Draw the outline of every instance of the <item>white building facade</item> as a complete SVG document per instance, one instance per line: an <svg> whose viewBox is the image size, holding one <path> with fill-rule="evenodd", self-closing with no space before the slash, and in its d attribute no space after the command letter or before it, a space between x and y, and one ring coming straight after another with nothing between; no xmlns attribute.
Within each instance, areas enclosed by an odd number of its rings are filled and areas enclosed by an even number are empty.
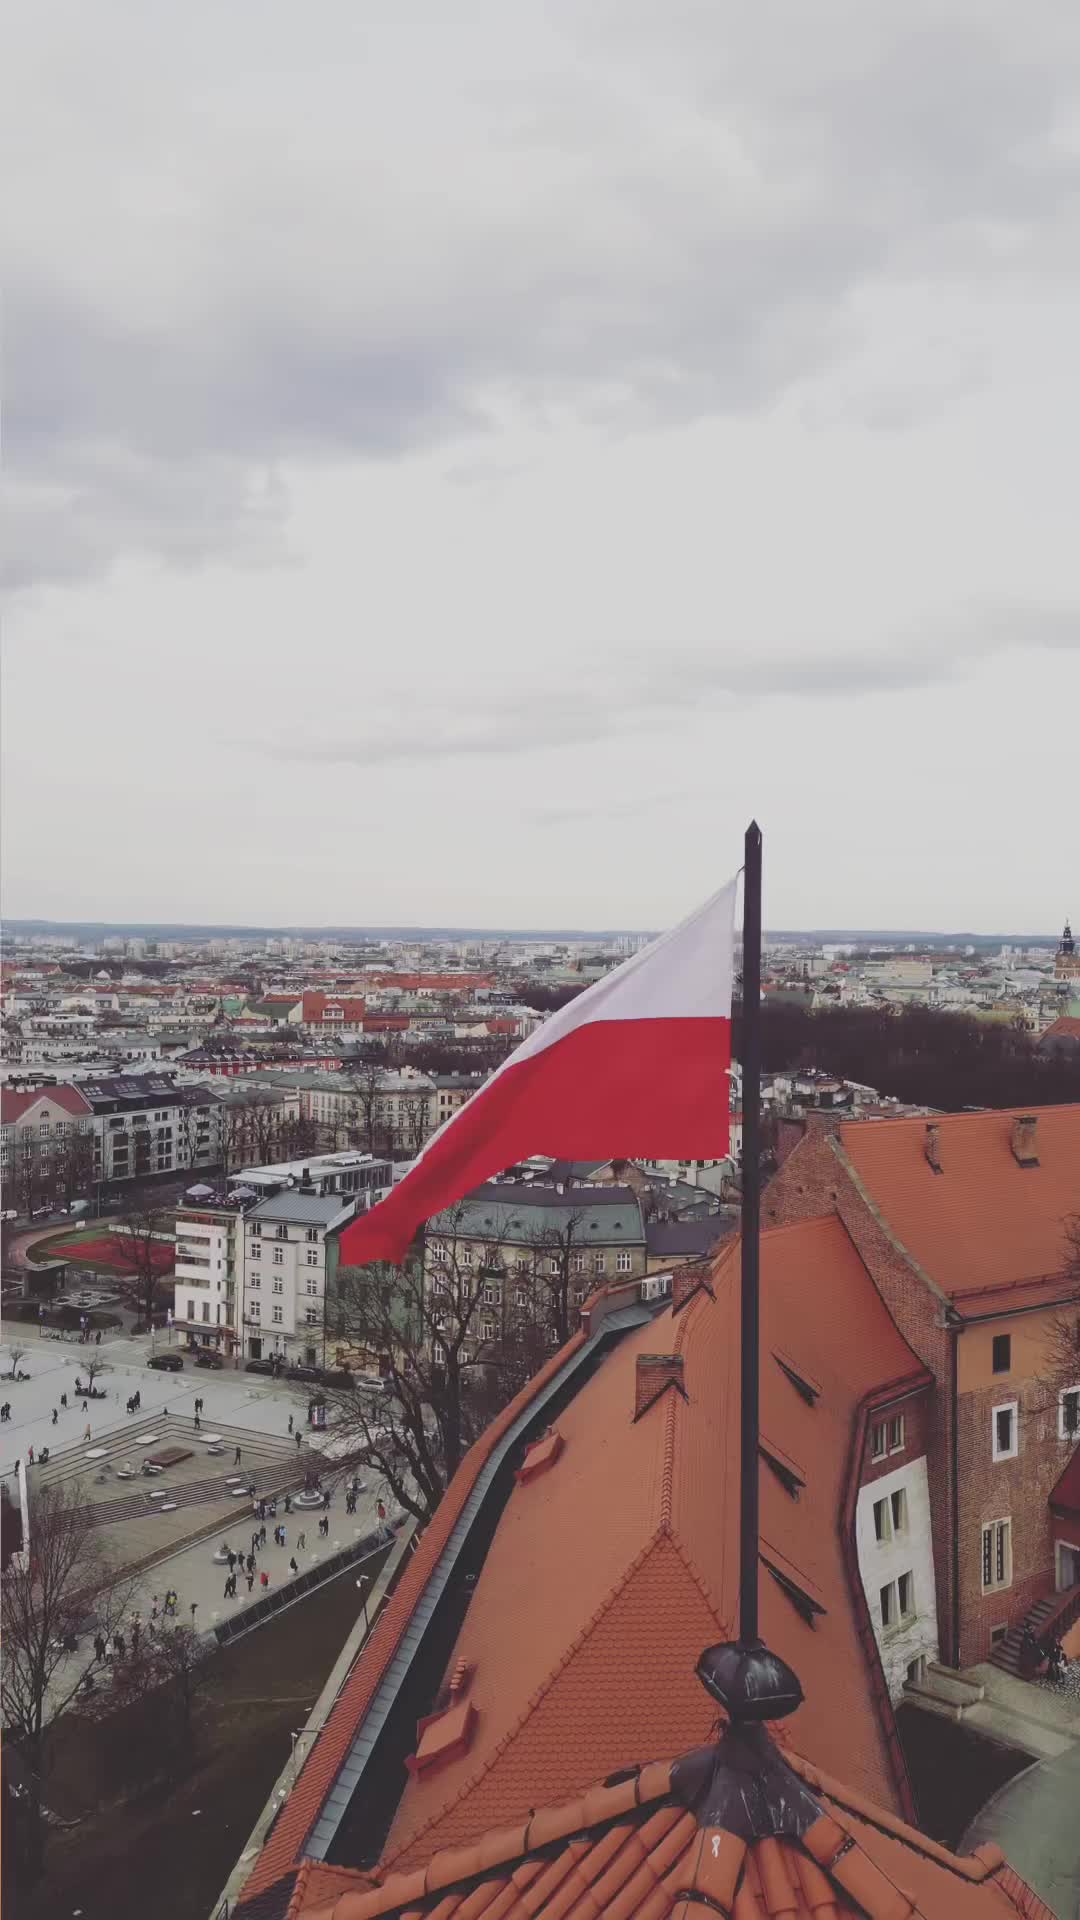
<svg viewBox="0 0 1080 1920"><path fill-rule="evenodd" d="M856 1540L859 1571L891 1701L900 1701L906 1682L920 1679L925 1663L938 1659L938 1627L927 1462L923 1454L873 1479L860 1487L856 1510Z"/></svg>

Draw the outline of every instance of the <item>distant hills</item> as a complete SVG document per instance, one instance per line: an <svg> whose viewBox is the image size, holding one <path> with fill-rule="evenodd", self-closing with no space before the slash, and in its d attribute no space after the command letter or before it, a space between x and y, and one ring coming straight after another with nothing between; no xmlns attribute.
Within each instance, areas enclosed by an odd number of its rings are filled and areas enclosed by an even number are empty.
<svg viewBox="0 0 1080 1920"><path fill-rule="evenodd" d="M384 925L365 927L346 926L254 925L152 922L60 921L42 919L10 919L5 922L7 933L28 936L56 935L94 945L109 937L169 941L297 939L360 945L385 942L562 941L605 943L615 939L646 934L651 930L623 928L590 929L557 927L514 928ZM765 937L770 942L805 942L814 944L897 945L914 944L931 948L972 947L983 949L1008 945L1057 947L1058 933L1005 932L986 934L917 929L843 928L768 928Z"/></svg>

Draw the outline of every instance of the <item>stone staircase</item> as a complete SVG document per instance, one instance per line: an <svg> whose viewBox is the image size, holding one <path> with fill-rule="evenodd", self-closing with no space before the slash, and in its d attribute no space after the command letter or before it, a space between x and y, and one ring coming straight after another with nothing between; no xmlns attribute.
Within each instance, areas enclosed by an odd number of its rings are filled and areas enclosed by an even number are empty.
<svg viewBox="0 0 1080 1920"><path fill-rule="evenodd" d="M1003 1639L995 1644L990 1655L990 1663L1002 1671L1021 1679L1030 1679L1041 1663L1032 1657L1026 1635L1030 1634L1040 1647L1063 1635L1080 1615L1080 1584L1050 1595L1034 1605L1021 1620L1012 1625Z"/></svg>

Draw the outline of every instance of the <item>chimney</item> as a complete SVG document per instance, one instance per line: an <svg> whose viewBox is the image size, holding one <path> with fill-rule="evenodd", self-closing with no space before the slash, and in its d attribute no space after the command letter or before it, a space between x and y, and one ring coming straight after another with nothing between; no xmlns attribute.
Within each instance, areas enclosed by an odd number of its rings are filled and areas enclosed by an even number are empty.
<svg viewBox="0 0 1080 1920"><path fill-rule="evenodd" d="M1038 1167L1039 1163L1037 1147L1037 1115L1017 1116L1013 1122L1012 1137L1012 1151L1017 1162L1023 1168Z"/></svg>
<svg viewBox="0 0 1080 1920"><path fill-rule="evenodd" d="M925 1129L925 1157L930 1167L935 1174L941 1174L944 1170L941 1159L940 1130L939 1125L933 1122L927 1122Z"/></svg>
<svg viewBox="0 0 1080 1920"><path fill-rule="evenodd" d="M676 1268L672 1276L672 1312L677 1313L703 1286L707 1286L710 1270L708 1262L702 1259L687 1262Z"/></svg>
<svg viewBox="0 0 1080 1920"><path fill-rule="evenodd" d="M634 1421L638 1420L669 1386L674 1386L686 1398L683 1376L683 1355L642 1353L637 1356L636 1369Z"/></svg>

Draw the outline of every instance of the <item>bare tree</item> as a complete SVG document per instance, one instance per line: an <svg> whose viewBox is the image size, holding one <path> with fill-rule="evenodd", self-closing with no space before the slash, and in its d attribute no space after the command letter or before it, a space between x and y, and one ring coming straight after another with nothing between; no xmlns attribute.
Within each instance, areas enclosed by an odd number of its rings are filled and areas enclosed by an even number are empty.
<svg viewBox="0 0 1080 1920"><path fill-rule="evenodd" d="M497 1409L522 1384L522 1342L515 1343L505 1310L506 1282L498 1221L486 1243L460 1234L461 1206L441 1217L428 1242L428 1272L418 1258L403 1265L338 1269L334 1296L327 1302L328 1336L366 1365L377 1365L388 1390L374 1394L370 1382L327 1391L332 1421L339 1438L354 1445L357 1457L380 1473L398 1504L424 1521L434 1512L463 1455Z"/></svg>
<svg viewBox="0 0 1080 1920"><path fill-rule="evenodd" d="M161 1257L163 1248L173 1237L174 1220L172 1215L151 1204L132 1203L120 1217L118 1224L123 1230L110 1235L110 1250L125 1270L119 1277L120 1288L149 1327L152 1323L158 1281L166 1264Z"/></svg>
<svg viewBox="0 0 1080 1920"><path fill-rule="evenodd" d="M19 1345L12 1345L9 1349L9 1355L11 1363L10 1372L6 1377L15 1379L19 1364L27 1352L27 1347Z"/></svg>
<svg viewBox="0 0 1080 1920"><path fill-rule="evenodd" d="M533 1310L550 1330L553 1345L561 1345L568 1339L577 1317L576 1293L587 1290L586 1265L588 1257L582 1235L583 1211L572 1209L531 1232L526 1243L536 1299Z"/></svg>
<svg viewBox="0 0 1080 1920"><path fill-rule="evenodd" d="M379 1115L381 1100L381 1084L385 1077L385 1067L373 1062L367 1062L358 1066L350 1076L350 1090L354 1098L350 1103L350 1125L358 1136L356 1144L369 1153L376 1153L376 1138L380 1128Z"/></svg>
<svg viewBox="0 0 1080 1920"><path fill-rule="evenodd" d="M43 1813L52 1735L98 1658L81 1647L88 1630L108 1639L128 1606L137 1580L121 1574L104 1552L79 1480L44 1486L34 1494L29 1545L8 1564L0 1592L4 1658L0 1674L0 1696L5 1726L21 1762L26 1863L31 1878L40 1872L44 1847Z"/></svg>
<svg viewBox="0 0 1080 1920"><path fill-rule="evenodd" d="M431 1130L431 1092L425 1088L413 1091L402 1098L403 1124L401 1130L402 1145L414 1153L419 1153Z"/></svg>
<svg viewBox="0 0 1080 1920"><path fill-rule="evenodd" d="M84 1389L78 1384L83 1370L86 1374L85 1391L92 1392L95 1379L112 1371L111 1365L107 1360L100 1357L96 1349L91 1349L87 1359L81 1363L77 1371L75 1393L77 1394Z"/></svg>
<svg viewBox="0 0 1080 1920"><path fill-rule="evenodd" d="M1064 1219L1064 1274L1073 1283L1075 1299L1061 1307L1050 1322L1042 1366L1037 1379L1037 1393L1028 1408L1029 1413L1044 1415L1048 1412L1060 1419L1062 1435L1080 1440L1080 1393L1075 1391L1080 1384L1080 1212Z"/></svg>
<svg viewBox="0 0 1080 1920"><path fill-rule="evenodd" d="M100 1721L140 1701L148 1701L153 1709L146 1751L138 1756L143 1772L150 1776L162 1773L174 1778L183 1773L195 1757L195 1707L210 1678L218 1648L186 1624L177 1623L139 1632L137 1640L126 1642L124 1658L114 1665L110 1690L78 1697L80 1715Z"/></svg>
<svg viewBox="0 0 1080 1920"><path fill-rule="evenodd" d="M15 1137L13 1176L12 1182L19 1211L30 1216L42 1197L42 1170L39 1156L37 1139L29 1128L23 1128Z"/></svg>
<svg viewBox="0 0 1080 1920"><path fill-rule="evenodd" d="M82 1123L72 1122L70 1134L59 1143L58 1181L65 1204L70 1204L73 1199L86 1197L92 1188L94 1179L94 1146L92 1129Z"/></svg>

